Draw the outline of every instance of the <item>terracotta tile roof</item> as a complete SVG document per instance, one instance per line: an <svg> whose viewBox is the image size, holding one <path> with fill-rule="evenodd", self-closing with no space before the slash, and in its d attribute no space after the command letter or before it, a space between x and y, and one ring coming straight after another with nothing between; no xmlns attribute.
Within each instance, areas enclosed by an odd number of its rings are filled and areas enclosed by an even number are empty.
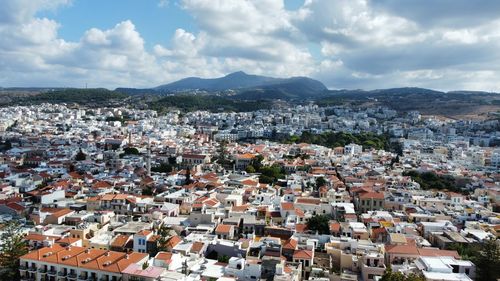
<svg viewBox="0 0 500 281"><path fill-rule="evenodd" d="M362 199L379 199L383 200L384 199L384 195L383 193L375 192L367 192L359 195L359 198Z"/></svg>
<svg viewBox="0 0 500 281"><path fill-rule="evenodd" d="M287 240L286 240L283 246L284 249L293 249L295 250L297 248L298 242L296 239L291 238Z"/></svg>
<svg viewBox="0 0 500 281"><path fill-rule="evenodd" d="M321 202L321 200L317 198L300 197L296 199L296 203L306 204L319 205Z"/></svg>
<svg viewBox="0 0 500 281"><path fill-rule="evenodd" d="M197 241L193 243L191 248L190 251L192 253L200 253L200 252L203 248L206 245L202 242Z"/></svg>
<svg viewBox="0 0 500 281"><path fill-rule="evenodd" d="M289 211L294 210L294 204L290 202L282 202L281 205L281 209L285 211Z"/></svg>
<svg viewBox="0 0 500 281"><path fill-rule="evenodd" d="M60 239L55 242L59 244L60 244L64 246L67 246L77 242L81 240L80 238L65 237L65 238Z"/></svg>
<svg viewBox="0 0 500 281"><path fill-rule="evenodd" d="M92 186L92 188L97 189L104 188L108 188L112 187L112 185L105 181L99 181L95 183Z"/></svg>
<svg viewBox="0 0 500 281"><path fill-rule="evenodd" d="M403 254L418 255L419 253L417 247L414 245L386 245L385 248L387 253L392 254Z"/></svg>
<svg viewBox="0 0 500 281"><path fill-rule="evenodd" d="M255 156L254 154L248 153L244 153L246 154L242 154L236 155L237 160L238 159L245 159L250 160L254 158Z"/></svg>
<svg viewBox="0 0 500 281"><path fill-rule="evenodd" d="M308 224L296 224L295 227L296 232L301 233L302 233L308 230L307 225Z"/></svg>
<svg viewBox="0 0 500 281"><path fill-rule="evenodd" d="M17 212L23 212L26 208L23 206L17 203L13 202L9 203L8 202L5 206L11 209L12 209Z"/></svg>
<svg viewBox="0 0 500 281"><path fill-rule="evenodd" d="M172 257L173 253L169 252L158 252L156 256L155 255L155 259L162 260L166 262L170 262Z"/></svg>
<svg viewBox="0 0 500 281"><path fill-rule="evenodd" d="M149 230L142 230L138 232L137 235L140 236L147 236L151 234L153 232Z"/></svg>
<svg viewBox="0 0 500 281"><path fill-rule="evenodd" d="M37 241L41 242L47 239L54 239L56 240L60 238L60 236L56 236L44 235L36 233L30 233L23 238L26 241Z"/></svg>
<svg viewBox="0 0 500 281"><path fill-rule="evenodd" d="M233 232L234 226L232 225L219 224L216 229L215 231L216 233L229 234L232 230Z"/></svg>
<svg viewBox="0 0 500 281"><path fill-rule="evenodd" d="M247 210L249 206L248 204L244 204L246 205L234 206L233 206L231 210L234 212L243 212Z"/></svg>
<svg viewBox="0 0 500 281"><path fill-rule="evenodd" d="M130 238L130 236L128 235L124 235L120 234L115 236L111 243L111 247L124 248L129 240Z"/></svg>
<svg viewBox="0 0 500 281"><path fill-rule="evenodd" d="M457 259L459 259L461 258L457 251L451 250L443 250L435 248L419 248L417 249L420 256L426 256L437 257L446 256L453 257Z"/></svg>
<svg viewBox="0 0 500 281"><path fill-rule="evenodd" d="M168 248L172 248L176 246L178 244L182 242L182 239L178 236L172 236L167 242L167 246Z"/></svg>
<svg viewBox="0 0 500 281"><path fill-rule="evenodd" d="M51 216L56 217L58 218L69 214L74 213L74 211L70 209L62 209L53 213L52 214Z"/></svg>
<svg viewBox="0 0 500 281"><path fill-rule="evenodd" d="M340 230L341 224L337 222L334 222L329 224L330 232L335 233L339 232Z"/></svg>
<svg viewBox="0 0 500 281"><path fill-rule="evenodd" d="M293 259L312 259L313 255L312 251L306 250L295 250L293 254Z"/></svg>

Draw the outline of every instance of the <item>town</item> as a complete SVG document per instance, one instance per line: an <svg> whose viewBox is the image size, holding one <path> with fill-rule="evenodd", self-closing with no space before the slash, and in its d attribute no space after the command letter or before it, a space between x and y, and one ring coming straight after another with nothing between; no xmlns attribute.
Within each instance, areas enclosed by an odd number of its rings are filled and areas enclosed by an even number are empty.
<svg viewBox="0 0 500 281"><path fill-rule="evenodd" d="M420 115L419 111L401 112L386 107L320 106L312 103L247 112L171 111L160 115L156 111L126 107L96 108L63 104L0 107L0 229L2 249L10 253L6 275L25 281L134 281L172 280L247 281L352 280L375 281L399 275L402 280L489 280L498 273L500 224L500 123L498 119L462 120Z"/></svg>

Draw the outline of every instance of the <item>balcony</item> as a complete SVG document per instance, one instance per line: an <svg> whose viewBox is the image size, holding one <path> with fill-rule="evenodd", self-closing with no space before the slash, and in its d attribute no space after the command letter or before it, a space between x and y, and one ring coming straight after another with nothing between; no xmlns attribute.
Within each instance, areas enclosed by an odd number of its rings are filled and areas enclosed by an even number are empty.
<svg viewBox="0 0 500 281"><path fill-rule="evenodd" d="M85 275L79 275L78 278L78 280L82 280L86 281L87 280L87 276Z"/></svg>
<svg viewBox="0 0 500 281"><path fill-rule="evenodd" d="M23 265L22 264L19 268L20 271L25 271L29 268L27 266Z"/></svg>
<svg viewBox="0 0 500 281"><path fill-rule="evenodd" d="M47 269L43 268L38 268L38 272L44 274L47 272Z"/></svg>
<svg viewBox="0 0 500 281"><path fill-rule="evenodd" d="M68 274L66 273L68 272L60 271L56 274L60 277L64 277Z"/></svg>
<svg viewBox="0 0 500 281"><path fill-rule="evenodd" d="M53 276L55 276L57 273L58 272L54 269L49 269L51 270L47 271L47 274Z"/></svg>
<svg viewBox="0 0 500 281"><path fill-rule="evenodd" d="M67 279L76 279L77 278L77 274L75 273L69 273L67 277L69 278Z"/></svg>
<svg viewBox="0 0 500 281"><path fill-rule="evenodd" d="M33 273L37 271L37 270L36 266L32 266L28 268L29 273L30 272L34 272Z"/></svg>

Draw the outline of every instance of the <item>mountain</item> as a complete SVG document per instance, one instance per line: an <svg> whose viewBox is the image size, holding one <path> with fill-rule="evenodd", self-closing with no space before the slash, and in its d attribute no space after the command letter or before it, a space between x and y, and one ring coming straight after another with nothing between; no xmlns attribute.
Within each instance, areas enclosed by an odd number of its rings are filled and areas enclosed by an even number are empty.
<svg viewBox="0 0 500 281"><path fill-rule="evenodd" d="M201 90L209 92L221 92L231 90L236 92L236 97L244 99L270 99L283 98L287 99L296 98L306 98L317 95L326 91L327 89L321 82L305 77L279 78L275 78L263 76L246 74L245 72L239 71L227 75L223 77L208 79L193 77L182 79L172 83L159 86L153 89L159 92L184 92L188 91Z"/></svg>
<svg viewBox="0 0 500 281"><path fill-rule="evenodd" d="M263 85L279 81L279 79L255 75L250 75L240 71L232 73L220 78L215 78L209 79L194 77L185 78L171 83L159 86L153 89L161 91L169 91L173 92L193 90L220 91L243 88L249 88Z"/></svg>

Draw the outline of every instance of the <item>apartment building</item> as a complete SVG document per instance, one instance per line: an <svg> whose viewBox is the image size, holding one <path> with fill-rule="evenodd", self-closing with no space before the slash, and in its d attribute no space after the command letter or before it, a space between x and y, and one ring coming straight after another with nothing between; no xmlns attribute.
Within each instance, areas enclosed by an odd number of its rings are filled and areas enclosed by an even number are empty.
<svg viewBox="0 0 500 281"><path fill-rule="evenodd" d="M124 253L97 249L89 249L82 247L64 247L57 244L32 251L20 258L20 270L21 280L30 281L39 281L44 280L51 281L66 280L71 281L82 280L117 281L121 279L124 271L131 265L142 265L148 260L149 254L133 252L128 254Z"/></svg>

